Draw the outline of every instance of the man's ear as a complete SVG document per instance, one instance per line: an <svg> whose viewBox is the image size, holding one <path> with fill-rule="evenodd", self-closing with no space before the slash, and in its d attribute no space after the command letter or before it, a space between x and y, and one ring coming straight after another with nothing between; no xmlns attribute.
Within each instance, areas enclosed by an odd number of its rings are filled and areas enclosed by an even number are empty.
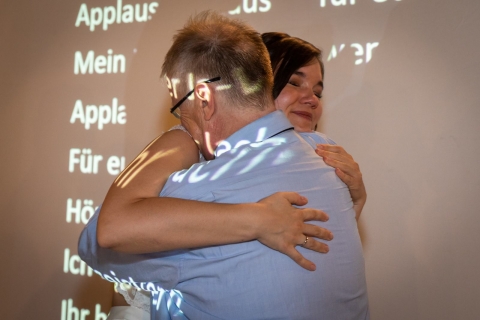
<svg viewBox="0 0 480 320"><path fill-rule="evenodd" d="M215 112L216 105L215 104L214 97L214 93L207 84L203 83L198 83L195 87L195 92L196 98L200 101L203 113L204 119L205 121L209 121Z"/></svg>

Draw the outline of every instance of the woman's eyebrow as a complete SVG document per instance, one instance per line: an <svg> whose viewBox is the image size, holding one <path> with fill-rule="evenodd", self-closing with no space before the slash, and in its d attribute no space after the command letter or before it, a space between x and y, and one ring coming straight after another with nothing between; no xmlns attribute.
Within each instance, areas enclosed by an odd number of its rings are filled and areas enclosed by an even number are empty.
<svg viewBox="0 0 480 320"><path fill-rule="evenodd" d="M296 70L293 74L297 75L303 78L307 77L306 76L305 73L297 70L297 72Z"/></svg>

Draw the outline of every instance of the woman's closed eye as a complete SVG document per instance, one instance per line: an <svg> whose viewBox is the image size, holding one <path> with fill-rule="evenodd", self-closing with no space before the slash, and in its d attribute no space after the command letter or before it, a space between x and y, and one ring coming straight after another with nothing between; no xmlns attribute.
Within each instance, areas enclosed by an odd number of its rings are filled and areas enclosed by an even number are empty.
<svg viewBox="0 0 480 320"><path fill-rule="evenodd" d="M297 81L293 81L291 80L287 83L289 84L296 87L299 87L300 85Z"/></svg>

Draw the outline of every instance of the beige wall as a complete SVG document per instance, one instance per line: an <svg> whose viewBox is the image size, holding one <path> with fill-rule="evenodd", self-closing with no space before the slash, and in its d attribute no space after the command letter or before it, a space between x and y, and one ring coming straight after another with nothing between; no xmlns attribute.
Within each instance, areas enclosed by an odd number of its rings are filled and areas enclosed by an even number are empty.
<svg viewBox="0 0 480 320"><path fill-rule="evenodd" d="M151 140L176 122L167 110L170 105L165 85L159 78L160 67L173 35L191 14L208 8L226 13L240 6L238 17L247 21L260 31L283 31L305 39L324 49L326 72L325 109L319 128L347 149L361 165L369 197L360 224L364 248L372 319L476 319L480 313L480 256L477 248L480 241L480 222L476 201L480 194L480 171L475 167L480 154L479 106L480 2L472 0L448 1L420 0L346 0L343 6L341 0L290 1L282 0L258 1L257 13L245 13L241 0L217 1L161 1L148 22L114 23L105 30L99 24L92 33L84 23L75 26L81 3L91 7L117 6L117 1L22 1L2 2L0 12L0 99L1 163L3 171L0 185L2 306L6 319L61 319L62 301L89 312L85 319L95 319L95 304L100 303L102 312L107 312L112 287L97 276L82 275L75 257L77 240L84 223L67 222L68 199L81 200L85 218L90 205L99 205L116 174L107 172L106 160L111 156L124 157L127 163ZM113 98L126 107L126 124L108 124L100 131L96 122L88 131L79 121L70 123L76 101L81 100L83 105L112 105ZM74 52L108 55L108 49L125 57L125 73L74 75ZM70 151L74 149L88 149L102 157L97 174L81 173L77 164L69 173ZM369 57L353 44L375 47ZM152 3L133 0L123 0L123 4ZM332 46L338 50L333 59Z"/></svg>

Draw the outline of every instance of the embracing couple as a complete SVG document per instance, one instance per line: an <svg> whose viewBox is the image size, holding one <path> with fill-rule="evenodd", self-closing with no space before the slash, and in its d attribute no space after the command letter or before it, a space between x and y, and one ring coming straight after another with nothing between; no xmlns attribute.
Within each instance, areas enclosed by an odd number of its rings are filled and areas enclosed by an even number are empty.
<svg viewBox="0 0 480 320"><path fill-rule="evenodd" d="M154 140L114 181L103 204L87 225L80 238L79 255L94 269L110 280L131 284L132 288L118 286L132 307L113 307L109 319L235 319L369 319L369 313L362 248L356 223L367 197L358 166L351 156L324 135L313 130L321 115L324 70L320 50L307 42L282 33L259 34L244 23L207 11L192 18L177 34L164 62L162 73L166 78L172 98L171 113L180 119L181 125ZM297 208L308 202L308 209ZM151 290L147 295L140 288Z"/></svg>

